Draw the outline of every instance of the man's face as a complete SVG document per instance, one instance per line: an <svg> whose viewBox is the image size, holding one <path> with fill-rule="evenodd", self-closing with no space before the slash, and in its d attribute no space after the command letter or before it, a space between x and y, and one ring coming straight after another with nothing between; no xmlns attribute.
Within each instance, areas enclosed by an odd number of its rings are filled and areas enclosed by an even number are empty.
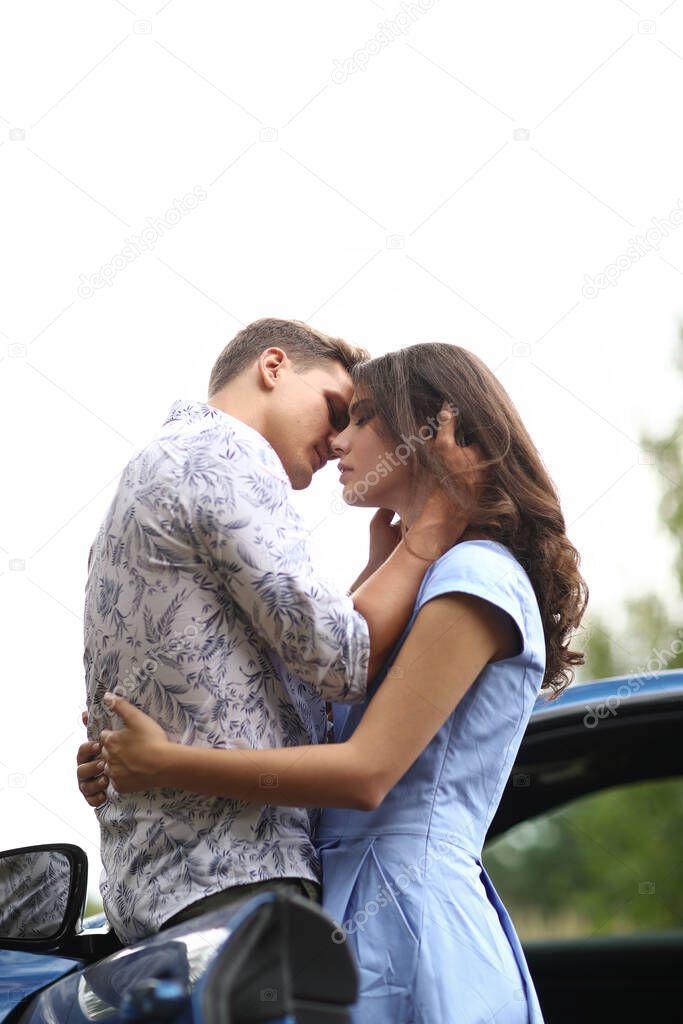
<svg viewBox="0 0 683 1024"><path fill-rule="evenodd" d="M279 382L278 399L269 418L268 439L280 458L294 490L305 489L311 482L313 474L329 460L338 458L331 448L335 438L348 424L348 407L354 390L350 376L340 363L330 360L326 360L311 369L299 372L289 363L284 377Z"/></svg>

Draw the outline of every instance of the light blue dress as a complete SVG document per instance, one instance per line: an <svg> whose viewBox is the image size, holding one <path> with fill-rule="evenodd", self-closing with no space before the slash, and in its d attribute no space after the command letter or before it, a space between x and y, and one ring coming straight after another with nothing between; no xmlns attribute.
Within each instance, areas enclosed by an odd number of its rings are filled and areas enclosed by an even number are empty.
<svg viewBox="0 0 683 1024"><path fill-rule="evenodd" d="M524 647L519 655L487 666L429 745L375 811L323 809L317 832L317 847L322 864L324 907L344 928L361 970L361 995L352 1017L354 1024L542 1024L542 1015L517 934L481 862L482 846L513 764L545 671L545 641L537 602L526 571L505 546L491 541L470 541L457 544L429 568L418 594L413 614L384 671L390 667L421 606L434 597L455 591L477 595L505 610L518 626ZM334 710L336 739L349 738L366 706L336 706Z"/></svg>

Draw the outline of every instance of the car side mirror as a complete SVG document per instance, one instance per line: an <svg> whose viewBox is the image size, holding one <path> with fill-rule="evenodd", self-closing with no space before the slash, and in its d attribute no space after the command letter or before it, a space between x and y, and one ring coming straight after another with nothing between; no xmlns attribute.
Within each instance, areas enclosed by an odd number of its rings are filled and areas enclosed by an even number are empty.
<svg viewBox="0 0 683 1024"><path fill-rule="evenodd" d="M47 952L57 949L65 938L73 934L82 916L85 904L87 880L87 857L79 847L68 844L54 844L13 849L0 853L0 947L7 949L42 950Z"/></svg>

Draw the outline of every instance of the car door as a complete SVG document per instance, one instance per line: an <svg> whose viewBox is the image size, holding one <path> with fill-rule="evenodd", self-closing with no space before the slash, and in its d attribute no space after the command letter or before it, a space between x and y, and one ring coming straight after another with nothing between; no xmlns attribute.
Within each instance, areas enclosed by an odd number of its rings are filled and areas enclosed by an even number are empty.
<svg viewBox="0 0 683 1024"><path fill-rule="evenodd" d="M633 679L617 679L573 687L566 697L534 713L485 847L483 861L512 917L523 944L547 1024L631 1022L679 1018L683 995L683 747L683 672L667 672L633 687Z"/></svg>

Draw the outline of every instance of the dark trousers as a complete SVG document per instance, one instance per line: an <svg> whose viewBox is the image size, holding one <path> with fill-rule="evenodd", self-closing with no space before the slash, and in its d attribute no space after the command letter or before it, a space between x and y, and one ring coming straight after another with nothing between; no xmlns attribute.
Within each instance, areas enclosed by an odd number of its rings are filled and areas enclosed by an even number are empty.
<svg viewBox="0 0 683 1024"><path fill-rule="evenodd" d="M320 885L307 879L292 877L290 878L277 878L234 886L222 891L204 897L184 908L163 923L160 930L166 929L182 922L223 907L229 906L247 897L267 892L273 892L298 895L320 903Z"/></svg>

